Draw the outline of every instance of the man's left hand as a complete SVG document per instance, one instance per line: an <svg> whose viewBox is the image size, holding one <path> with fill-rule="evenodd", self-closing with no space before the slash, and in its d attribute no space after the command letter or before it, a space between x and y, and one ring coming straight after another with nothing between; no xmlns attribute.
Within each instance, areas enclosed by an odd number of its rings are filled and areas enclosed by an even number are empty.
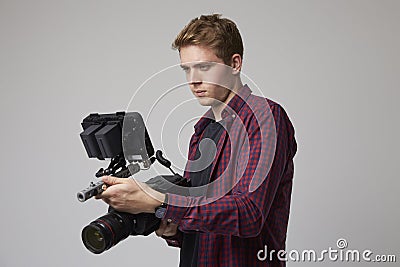
<svg viewBox="0 0 400 267"><path fill-rule="evenodd" d="M95 198L101 199L118 211L135 214L144 212L151 213L155 213L155 208L162 204L165 198L165 195L151 188L146 184L130 178L119 178L111 176L103 176L102 181L107 185L107 189Z"/></svg>

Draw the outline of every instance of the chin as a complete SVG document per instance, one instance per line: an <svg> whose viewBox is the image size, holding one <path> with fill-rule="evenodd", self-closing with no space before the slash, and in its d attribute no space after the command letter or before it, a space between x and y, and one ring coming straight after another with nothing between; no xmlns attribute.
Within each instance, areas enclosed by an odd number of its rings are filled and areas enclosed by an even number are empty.
<svg viewBox="0 0 400 267"><path fill-rule="evenodd" d="M213 99L204 97L202 98L198 98L199 104L203 106L212 106L214 103Z"/></svg>

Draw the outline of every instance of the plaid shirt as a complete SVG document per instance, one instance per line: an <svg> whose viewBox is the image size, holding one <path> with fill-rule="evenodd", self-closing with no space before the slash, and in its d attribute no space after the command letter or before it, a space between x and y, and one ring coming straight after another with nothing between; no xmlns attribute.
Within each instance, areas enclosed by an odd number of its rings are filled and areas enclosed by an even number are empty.
<svg viewBox="0 0 400 267"><path fill-rule="evenodd" d="M237 93L228 104L221 114L226 127L217 144L217 153L211 169L210 181L213 185L207 192L207 196L183 196L168 193L168 206L164 219L171 221L179 225L178 234L172 237L164 237L170 246L181 247L182 232L199 231L199 239L198 266L285 266L285 262L279 261L274 253L271 261L268 256L266 260L259 260L257 256L259 251L264 249L277 251L285 249L285 245L294 170L293 159L297 149L293 127L283 108L278 104L268 99L253 95L248 87L244 86ZM204 129L210 121L213 116L211 109L195 124L195 132L191 139L188 160L184 176L190 179L190 166L195 154Z"/></svg>

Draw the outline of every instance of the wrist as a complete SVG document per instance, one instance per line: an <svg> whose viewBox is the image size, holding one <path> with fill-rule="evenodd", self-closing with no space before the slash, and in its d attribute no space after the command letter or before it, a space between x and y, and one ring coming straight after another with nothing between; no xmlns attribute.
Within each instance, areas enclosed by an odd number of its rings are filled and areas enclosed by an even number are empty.
<svg viewBox="0 0 400 267"><path fill-rule="evenodd" d="M162 193L151 188L144 184L144 188L143 186L142 191L144 194L143 199L146 199L146 208L141 212L151 213L155 213L155 209L161 205L164 201L166 197L166 194Z"/></svg>
<svg viewBox="0 0 400 267"><path fill-rule="evenodd" d="M166 212L167 208L168 196L167 194L162 194L164 195L164 199L163 202L154 209L155 215L157 218L162 219L164 216Z"/></svg>
<svg viewBox="0 0 400 267"><path fill-rule="evenodd" d="M155 210L164 203L165 195L166 194L162 194L162 195L153 196L151 197L152 199L151 203L150 203L148 212L151 213L155 213Z"/></svg>

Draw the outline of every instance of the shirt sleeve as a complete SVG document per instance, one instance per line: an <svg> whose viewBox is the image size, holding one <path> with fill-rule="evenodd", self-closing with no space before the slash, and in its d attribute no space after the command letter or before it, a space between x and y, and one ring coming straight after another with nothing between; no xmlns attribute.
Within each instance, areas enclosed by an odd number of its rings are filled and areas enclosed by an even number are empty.
<svg viewBox="0 0 400 267"><path fill-rule="evenodd" d="M258 121L253 119L248 130L248 142L249 148L246 153L239 152L237 160L237 170L243 170L240 178L230 193L208 204L195 206L197 205L192 205L197 202L196 197L184 196L172 194L168 194L169 204L164 219L169 219L178 224L181 231L197 231L217 234L232 235L240 237L253 237L258 235L261 231L267 217L281 180L288 166L294 167L290 163L296 150L294 136L294 130L284 110L277 104L271 107L272 116L264 116ZM259 164L261 153L273 153L273 162L269 171L264 173L264 177L253 177L261 174L255 170ZM260 127L257 125L262 125L268 128L274 127L276 130L276 144L266 144L262 142ZM252 179L262 181L256 190L249 190ZM270 120L273 117L272 126Z"/></svg>

